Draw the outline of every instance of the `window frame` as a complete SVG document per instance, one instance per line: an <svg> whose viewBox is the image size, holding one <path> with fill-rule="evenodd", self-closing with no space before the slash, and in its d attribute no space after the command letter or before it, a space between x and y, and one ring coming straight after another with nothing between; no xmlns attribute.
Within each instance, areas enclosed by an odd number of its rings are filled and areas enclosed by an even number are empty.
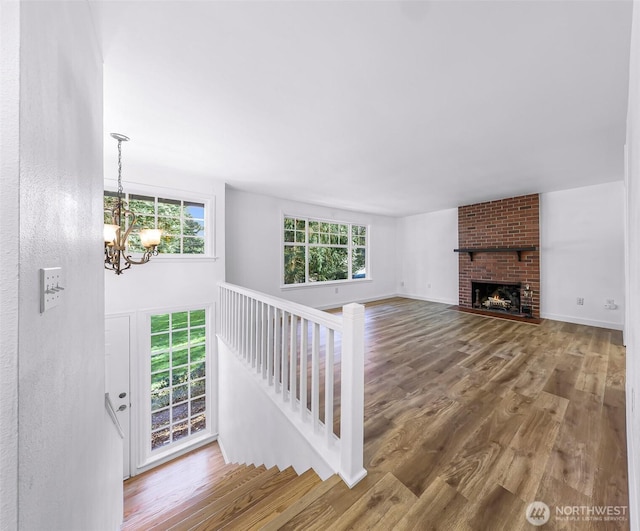
<svg viewBox="0 0 640 531"><path fill-rule="evenodd" d="M290 289L324 286L349 283L369 282L373 280L371 268L371 226L367 223L352 221L347 221L281 212L280 219L280 289ZM319 281L309 281L309 251L310 247L347 248L348 258L348 270L346 279ZM343 225L348 225L348 242L346 246L338 244L313 244L309 242L309 222ZM305 247L305 282L286 284L284 270L285 256L284 249L287 245L294 247ZM291 218L305 221L305 243L296 245L285 241L285 231L284 224L286 218ZM353 273L353 251L358 248L365 248L365 262L366 278L351 278ZM354 226L366 227L365 246L353 245L352 236L352 230Z"/></svg>
<svg viewBox="0 0 640 531"><path fill-rule="evenodd" d="M138 353L137 374L135 375L139 408L132 428L136 430L137 460L136 464L137 474L201 445L216 439L217 431L218 415L214 399L217 395L217 365L214 358L215 331L213 327L214 319L214 305L210 303L195 304L150 309L139 312ZM198 310L205 309L205 362L206 372L204 377L206 389L205 395L206 427L195 434L186 436L179 441L162 446L154 450L151 449L151 421L152 417L151 404L151 316L156 315Z"/></svg>
<svg viewBox="0 0 640 531"><path fill-rule="evenodd" d="M166 253L161 252L153 257L153 261L161 260L165 261L208 261L217 260L215 231L216 227L216 205L215 196L201 193L187 192L181 190L161 187L150 186L136 183L126 186L124 192L127 196L136 195L152 197L157 200L162 199L199 203L204 205L204 254ZM105 180L103 188L102 200L104 205L104 192L117 193L117 183ZM132 250L132 255L135 259L143 254Z"/></svg>

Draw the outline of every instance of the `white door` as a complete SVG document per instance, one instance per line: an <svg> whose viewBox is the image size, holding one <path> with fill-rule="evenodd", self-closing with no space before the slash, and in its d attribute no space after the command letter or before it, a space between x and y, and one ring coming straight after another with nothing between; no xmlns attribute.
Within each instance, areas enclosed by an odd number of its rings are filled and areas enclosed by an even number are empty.
<svg viewBox="0 0 640 531"><path fill-rule="evenodd" d="M130 474L130 409L131 405L130 396L130 379L129 375L130 367L130 316L105 317L105 350L106 390L109 394L124 434L123 479L129 478Z"/></svg>

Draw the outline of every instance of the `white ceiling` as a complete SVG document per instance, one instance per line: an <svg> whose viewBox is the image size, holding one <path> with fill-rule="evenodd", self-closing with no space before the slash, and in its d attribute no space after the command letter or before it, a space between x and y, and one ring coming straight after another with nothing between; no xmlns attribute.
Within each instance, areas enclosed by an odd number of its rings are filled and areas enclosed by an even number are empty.
<svg viewBox="0 0 640 531"><path fill-rule="evenodd" d="M225 181L234 188L340 208L397 216L432 211L496 198L570 188L622 179L628 80L631 1L357 1L267 1L91 2L103 43L105 67L105 130L125 133L133 139L126 147L127 163L137 168L163 167L175 170L176 178L189 174ZM105 134L105 155L115 152L114 141Z"/></svg>

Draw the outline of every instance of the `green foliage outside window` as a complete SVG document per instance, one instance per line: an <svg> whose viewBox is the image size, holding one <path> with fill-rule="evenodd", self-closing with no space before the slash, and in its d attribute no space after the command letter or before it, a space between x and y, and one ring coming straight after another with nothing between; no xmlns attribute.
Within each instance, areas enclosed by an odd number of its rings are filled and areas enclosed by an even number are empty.
<svg viewBox="0 0 640 531"><path fill-rule="evenodd" d="M206 309L151 315L150 332L151 346L150 355L151 443L152 450L182 439L206 428Z"/></svg>
<svg viewBox="0 0 640 531"><path fill-rule="evenodd" d="M290 217L285 217L283 229L284 241L284 284L295 284L345 280L349 279L366 278L366 262L367 230L365 226Z"/></svg>
<svg viewBox="0 0 640 531"><path fill-rule="evenodd" d="M146 228L157 228L163 230L158 252L168 254L205 254L205 226L204 215L205 205L201 203L136 195L132 194L125 194L125 199L128 203L128 209L135 213L137 217L129 239L128 250L135 253L144 251L139 238L139 231ZM105 223L110 223L110 210L116 205L116 192L104 192ZM123 230L128 226L129 220L122 220Z"/></svg>

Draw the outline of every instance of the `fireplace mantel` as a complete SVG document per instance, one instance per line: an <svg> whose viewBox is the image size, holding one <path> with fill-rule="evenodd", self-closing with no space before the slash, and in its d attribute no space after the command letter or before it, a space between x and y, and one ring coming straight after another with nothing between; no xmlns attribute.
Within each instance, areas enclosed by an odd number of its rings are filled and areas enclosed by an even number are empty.
<svg viewBox="0 0 640 531"><path fill-rule="evenodd" d="M514 247L492 248L466 248L454 249L454 252L463 253L468 253L471 261L473 261L473 257L474 253L487 252L491 253L504 252L516 252L518 257L518 261L521 261L521 253L527 251L537 251L539 247L535 246L529 246L525 247Z"/></svg>

